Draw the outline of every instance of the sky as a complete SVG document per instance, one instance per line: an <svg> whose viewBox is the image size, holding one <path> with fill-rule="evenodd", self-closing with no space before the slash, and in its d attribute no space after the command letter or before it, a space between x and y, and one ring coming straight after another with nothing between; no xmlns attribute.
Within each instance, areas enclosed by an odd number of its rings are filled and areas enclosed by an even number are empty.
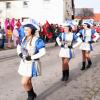
<svg viewBox="0 0 100 100"><path fill-rule="evenodd" d="M74 0L75 2L75 8L94 8L94 12L96 13L100 13L100 0Z"/></svg>

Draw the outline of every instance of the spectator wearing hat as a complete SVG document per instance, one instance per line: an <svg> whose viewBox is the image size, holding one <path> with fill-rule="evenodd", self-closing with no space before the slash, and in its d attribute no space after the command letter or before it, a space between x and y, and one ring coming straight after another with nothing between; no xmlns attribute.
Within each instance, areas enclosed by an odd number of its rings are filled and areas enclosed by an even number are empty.
<svg viewBox="0 0 100 100"><path fill-rule="evenodd" d="M23 41L19 44L18 44L17 48L17 52L19 56L21 59L20 65L18 71L18 72L22 77L22 84L24 88L28 95L28 96L27 100L34 100L34 97L35 99L37 95L36 94L34 91L31 80L32 80L32 77L35 77L39 75L38 70L37 71L35 60L38 59L44 55L45 55L45 45L43 41L43 39L42 41L39 37L35 36L35 33L37 29L31 24L29 23L30 24L26 24L24 25L24 29L25 37L21 40Z"/></svg>
<svg viewBox="0 0 100 100"><path fill-rule="evenodd" d="M80 44L81 43L81 39L75 35L72 31L72 27L69 25L65 24L63 25L64 31L65 32L60 33L60 34L57 38L56 40L58 44L61 48L59 55L62 59L62 76L61 81L67 81L69 77L69 62L72 57L73 59L74 53L73 52L73 48L74 48ZM77 41L74 45L73 44L74 41Z"/></svg>
<svg viewBox="0 0 100 100"><path fill-rule="evenodd" d="M92 64L91 57L90 58L90 53L93 49L92 44L93 43L99 38L99 36L96 32L92 27L92 24L88 22L84 22L83 25L83 29L78 32L80 33L77 33L78 37L79 35L82 40L82 42L80 48L82 51L82 66L81 70L85 70L86 68L90 68ZM88 63L86 67L86 60Z"/></svg>

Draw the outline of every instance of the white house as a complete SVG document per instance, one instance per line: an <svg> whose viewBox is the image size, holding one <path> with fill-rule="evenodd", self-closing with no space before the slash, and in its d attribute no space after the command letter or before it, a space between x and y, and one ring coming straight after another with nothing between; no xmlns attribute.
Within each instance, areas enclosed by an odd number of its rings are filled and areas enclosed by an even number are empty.
<svg viewBox="0 0 100 100"><path fill-rule="evenodd" d="M0 17L1 19L10 18L14 18L18 19L19 18L28 17L33 18L39 22L43 23L44 22L47 20L51 23L61 23L66 19L71 19L72 13L72 6L71 1L73 0L5 0L7 1L3 0L5 1L0 2Z"/></svg>

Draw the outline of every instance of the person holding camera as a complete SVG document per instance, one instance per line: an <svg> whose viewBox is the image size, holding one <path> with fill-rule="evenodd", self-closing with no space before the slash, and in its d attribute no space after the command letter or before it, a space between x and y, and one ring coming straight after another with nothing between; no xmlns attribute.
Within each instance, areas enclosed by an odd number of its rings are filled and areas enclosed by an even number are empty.
<svg viewBox="0 0 100 100"><path fill-rule="evenodd" d="M38 76L38 72L36 67L35 60L41 58L44 54L45 56L45 45L43 41L43 40L38 37L37 37L35 33L37 29L36 28L32 23L28 23L24 25L24 28L25 36L22 41L22 42L18 44L17 48L17 52L19 56L21 59L21 61L19 67L18 72L22 77L21 83L28 95L28 96L27 100L34 100L34 97L35 99L37 95L36 94L34 91L32 84L32 77L34 77Z"/></svg>

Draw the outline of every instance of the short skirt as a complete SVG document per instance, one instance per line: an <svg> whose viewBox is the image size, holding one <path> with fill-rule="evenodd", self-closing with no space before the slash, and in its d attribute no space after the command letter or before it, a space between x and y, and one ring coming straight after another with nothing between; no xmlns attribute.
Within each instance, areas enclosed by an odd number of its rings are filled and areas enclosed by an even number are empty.
<svg viewBox="0 0 100 100"><path fill-rule="evenodd" d="M81 51L82 50L91 51L93 50L92 44L83 42L80 46Z"/></svg>
<svg viewBox="0 0 100 100"><path fill-rule="evenodd" d="M40 69L41 65L40 67L40 61L37 61L39 60L32 62L34 61L29 61L23 60L25 61L21 60L19 67L18 72L21 76L34 77L39 76L41 73L41 67Z"/></svg>
<svg viewBox="0 0 100 100"><path fill-rule="evenodd" d="M59 57L65 57L70 59L74 57L74 53L73 49L65 48L61 48L59 53Z"/></svg>

